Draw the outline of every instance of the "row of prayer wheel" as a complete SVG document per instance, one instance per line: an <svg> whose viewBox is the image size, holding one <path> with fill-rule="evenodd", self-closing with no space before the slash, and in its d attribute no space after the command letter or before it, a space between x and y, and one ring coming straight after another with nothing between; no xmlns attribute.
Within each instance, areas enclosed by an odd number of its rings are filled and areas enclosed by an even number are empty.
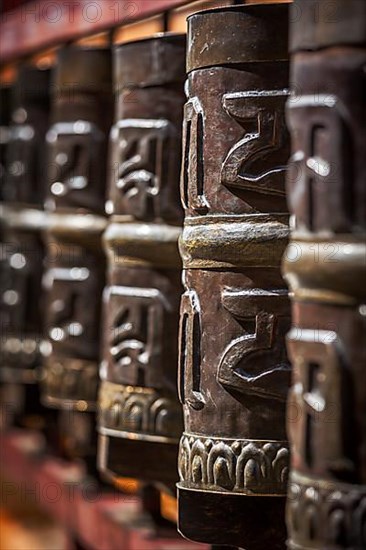
<svg viewBox="0 0 366 550"><path fill-rule="evenodd" d="M83 457L111 484L129 476L178 496L179 530L186 538L213 545L259 550L288 548L292 550L359 550L366 549L366 3L362 0L299 0L294 3L239 6L201 11L188 18L188 35L164 34L110 48L70 45L59 49L53 70L23 64L11 89L2 91L1 154L1 359L0 378L4 393L15 403L15 422L24 423L35 413L59 425L58 449L70 458Z"/></svg>

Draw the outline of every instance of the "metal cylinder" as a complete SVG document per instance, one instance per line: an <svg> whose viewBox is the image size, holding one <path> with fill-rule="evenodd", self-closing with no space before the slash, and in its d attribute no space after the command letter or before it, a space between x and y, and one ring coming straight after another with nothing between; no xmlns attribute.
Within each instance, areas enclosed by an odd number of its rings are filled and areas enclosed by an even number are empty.
<svg viewBox="0 0 366 550"><path fill-rule="evenodd" d="M24 421L24 412L29 416L41 412L37 385L38 375L41 359L41 347L43 328L42 278L43 274L44 248L42 240L42 232L46 225L46 218L42 208L44 197L44 185L47 162L44 152L45 133L49 121L50 69L43 70L31 65L21 65L16 80L11 88L10 105L10 119L2 149L6 146L5 167L2 177L2 202L0 215L2 232L2 268L0 293L1 297L1 311L0 315L1 331L1 358L0 379L6 386L4 393L4 400L20 422Z"/></svg>
<svg viewBox="0 0 366 550"><path fill-rule="evenodd" d="M9 84L1 83L0 86L0 201L4 200L3 194L4 190L6 170L6 163L7 149L10 139L10 130L9 126L10 124L11 102L11 96L12 88L10 82Z"/></svg>
<svg viewBox="0 0 366 550"><path fill-rule="evenodd" d="M183 215L179 199L179 185L182 113L184 101L184 84L185 36L168 34L117 46L114 53L114 74L116 94L116 120L111 132L111 148L109 197L105 207L110 218L104 238L108 259L108 280L104 295L104 346L99 399L99 468L106 478L115 480L122 476L136 477L147 482L160 482L172 487L177 479L177 451L182 422L176 386L177 349L181 271L178 243Z"/></svg>
<svg viewBox="0 0 366 550"><path fill-rule="evenodd" d="M60 411L61 448L70 456L90 456L95 462L95 416L98 382L98 370L100 355L100 324L102 293L105 279L105 259L101 238L106 225L103 215L106 189L108 135L112 121L113 100L112 91L112 64L110 48L70 46L59 50L53 81L52 124L47 134L47 141L49 157L48 188L46 207L49 213L49 225L46 238L47 252L47 268L44 280L47 303L45 315L47 341L44 346L43 377L43 403Z"/></svg>
<svg viewBox="0 0 366 550"><path fill-rule="evenodd" d="M288 179L289 204L293 220L292 240L285 256L284 272L292 292L292 328L288 337L288 349L293 365L293 379L288 408L288 431L291 443L292 463L287 507L288 545L291 549L360 549L366 547L366 329L365 285L366 275L366 189L365 185L366 165L365 155L366 131L366 4L358 1L333 1L331 14L325 2L303 0L295 3L291 19L292 83L294 92L287 106L288 123L292 137L292 154Z"/></svg>
<svg viewBox="0 0 366 550"><path fill-rule="evenodd" d="M287 5L259 5L210 10L192 15L188 20L187 89L188 101L185 107L181 193L186 215L181 245L185 292L181 301L179 369L180 398L184 409L185 431L180 441L178 495L180 532L188 538L215 545L239 546L248 549L283 548L285 538L284 511L288 465L288 446L286 438L285 407L291 369L286 356L285 337L290 321L289 301L280 270L281 258L287 244L288 222L285 193L285 177L289 148L284 109L288 94Z"/></svg>
<svg viewBox="0 0 366 550"><path fill-rule="evenodd" d="M21 203L36 206L43 208L47 167L47 160L44 154L44 138L49 124L50 100L50 69L40 69L35 66L25 64L20 66L15 84L12 88L10 136L6 160L6 175L3 192L3 200L8 203Z"/></svg>

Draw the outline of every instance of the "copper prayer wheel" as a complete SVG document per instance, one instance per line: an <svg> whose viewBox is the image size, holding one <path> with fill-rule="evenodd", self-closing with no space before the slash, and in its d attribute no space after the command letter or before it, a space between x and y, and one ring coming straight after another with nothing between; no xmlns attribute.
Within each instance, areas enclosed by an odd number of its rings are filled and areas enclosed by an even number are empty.
<svg viewBox="0 0 366 550"><path fill-rule="evenodd" d="M185 430L180 442L178 495L180 532L188 538L214 545L227 545L249 549L283 548L285 539L284 512L289 453L286 435L286 400L290 376L290 367L286 356L285 337L290 325L290 306L280 267L288 236L288 218L285 193L286 164L289 154L289 141L284 111L288 94L288 9L286 5L258 5L203 11L188 18L187 90L188 100L185 107L181 193L186 215L181 245L185 291L181 304L179 389L184 411Z"/></svg>
<svg viewBox="0 0 366 550"><path fill-rule="evenodd" d="M6 175L6 161L7 149L10 139L10 132L11 96L11 86L1 82L0 89L0 201L3 202L3 193ZM8 262L5 254L6 246L6 239L4 231L4 220L2 216L0 216L0 244L1 248L0 261L0 276L1 302L3 308L3 293L5 292L9 282ZM0 313L1 325L1 334L3 334L5 318ZM1 351L1 359L3 359L3 351ZM0 377L0 385L2 385L2 377ZM2 392L0 388L0 395Z"/></svg>
<svg viewBox="0 0 366 550"><path fill-rule="evenodd" d="M292 240L285 255L284 271L292 292L292 328L288 337L288 348L293 367L293 378L287 414L292 456L287 511L289 538L288 546L292 549L357 549L366 548L366 295L365 289L366 271L366 165L365 154L366 132L366 3L357 1L333 1L331 15L323 2L306 0L295 2L291 19L292 83L294 92L287 106L288 123L292 137L292 154L288 179L289 205L293 219Z"/></svg>
<svg viewBox="0 0 366 550"><path fill-rule="evenodd" d="M178 243L183 216L179 195L182 114L184 101L185 57L185 35L167 34L117 46L114 52L114 79L116 95L116 120L111 132L111 151L108 201L105 206L110 218L104 238L108 259L108 280L104 295L104 344L99 401L99 468L105 477L114 482L123 476L138 478L148 483L159 482L173 488L177 478L177 454L182 421L176 386L179 308L181 290L181 266Z"/></svg>
<svg viewBox="0 0 366 550"><path fill-rule="evenodd" d="M3 194L6 176L6 160L7 150L10 139L10 126L9 128L11 117L11 85L0 84L0 195L1 207L4 199ZM3 293L8 283L6 282L8 274L6 272L8 263L5 254L6 240L4 232L4 220L2 216L0 216L0 244L1 248L0 261L0 286L2 298L1 302L3 305ZM6 321L1 314L0 316L2 322ZM0 327L3 335L3 323Z"/></svg>
<svg viewBox="0 0 366 550"><path fill-rule="evenodd" d="M112 122L113 103L112 88L112 63L110 48L80 46L65 47L58 52L52 87L52 125L47 134L47 139L49 152L48 193L47 207L49 211L70 211L81 214L85 212L103 215L106 189L106 164L108 144L107 136Z"/></svg>
<svg viewBox="0 0 366 550"><path fill-rule="evenodd" d="M49 226L46 237L47 253L47 268L44 280L44 287L47 298L46 317L46 340L44 347L42 397L44 404L60 411L61 447L68 456L95 457L95 418L100 352L100 324L102 293L105 279L105 259L101 239L106 223L103 215L106 187L108 136L112 120L112 74L110 49L78 46L70 46L59 50L53 81L52 124L47 134L49 157L47 208L49 215Z"/></svg>
<svg viewBox="0 0 366 550"><path fill-rule="evenodd" d="M47 267L44 279L44 290L47 298L46 317L46 334L47 340L44 344L44 364L42 384L42 398L44 405L60 410L60 422L61 450L68 456L90 456L95 463L95 416L98 382L99 340L100 328L101 300L105 276L105 260L101 244L101 238L105 225L105 220L94 215L63 214L53 214L50 220L47 235Z"/></svg>
<svg viewBox="0 0 366 550"><path fill-rule="evenodd" d="M42 285L44 250L42 239L42 232L46 225L46 219L42 207L44 196L44 176L47 166L44 151L45 135L49 119L50 71L40 69L31 65L22 65L19 69L17 78L12 87L9 100L11 116L7 130L6 149L1 193L3 202L1 209L2 243L1 306L0 320L1 324L1 358L0 379L7 386L4 392L6 404L17 413L19 422L23 422L25 413L30 416L40 412L37 382L41 358L41 347L43 327L42 304Z"/></svg>
<svg viewBox="0 0 366 550"><path fill-rule="evenodd" d="M7 149L10 139L10 128L9 130L11 107L11 84L0 83L0 88L0 201L3 201L3 190L5 182Z"/></svg>
<svg viewBox="0 0 366 550"><path fill-rule="evenodd" d="M19 69L16 81L12 87L11 96L11 112L10 133L6 159L6 177L4 182L3 197L4 202L32 205L43 209L45 188L47 160L44 153L44 139L49 123L50 99L50 69L41 69L32 65L22 64Z"/></svg>

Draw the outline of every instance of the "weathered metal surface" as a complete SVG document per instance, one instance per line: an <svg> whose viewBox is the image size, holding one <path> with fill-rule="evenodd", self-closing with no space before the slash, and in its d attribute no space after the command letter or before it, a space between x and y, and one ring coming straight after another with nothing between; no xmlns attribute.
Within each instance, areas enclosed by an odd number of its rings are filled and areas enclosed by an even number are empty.
<svg viewBox="0 0 366 550"><path fill-rule="evenodd" d="M47 206L50 211L57 211L69 209L103 214L106 189L106 162L108 141L106 137L109 132L112 120L112 106L113 102L111 78L112 68L111 54L109 48L90 48L73 46L64 48L59 52L53 82L53 94L52 125L47 134L49 158L48 185L49 189Z"/></svg>
<svg viewBox="0 0 366 550"><path fill-rule="evenodd" d="M38 210L9 208L3 205L1 209L1 215L4 228L4 240L2 247L4 262L2 277L1 296L2 300L1 317L1 381L12 383L31 383L36 381L37 371L35 370L40 364L40 348L42 339L43 323L42 281L43 271L44 249L42 238L42 232L46 223L44 213Z"/></svg>
<svg viewBox="0 0 366 550"><path fill-rule="evenodd" d="M101 237L106 222L93 216L87 225L83 216L71 215L60 215L51 217L48 232L48 243L47 268L44 278L44 289L47 297L46 320L46 335L49 341L44 346L43 400L47 404L61 409L70 406L78 410L95 410L98 378L99 338L101 306L101 298L104 285L105 271L105 263L101 243Z"/></svg>
<svg viewBox="0 0 366 550"><path fill-rule="evenodd" d="M6 174L6 159L7 149L10 138L10 130L9 126L11 109L10 105L11 95L11 87L1 84L0 89L0 201L4 201L3 192ZM1 249L0 258L0 279L1 299L1 309L3 309L3 294L9 284L8 275L8 260L5 253L6 238L4 231L5 230L3 216L0 216L0 245ZM0 320L1 342L4 342L4 322L6 322L4 314L0 312ZM3 422L9 418L3 409L3 404L0 410L1 419L0 422ZM0 397L2 403L3 401L3 392L2 376L0 376ZM1 347L1 360L3 360L3 351Z"/></svg>
<svg viewBox="0 0 366 550"><path fill-rule="evenodd" d="M49 124L50 94L50 69L42 70L31 65L22 65L19 69L17 79L12 89L10 134L6 162L6 177L4 182L3 197L5 202L31 204L42 208L44 199L47 161L44 152L44 137Z"/></svg>
<svg viewBox="0 0 366 550"><path fill-rule="evenodd" d="M290 304L280 270L281 258L287 244L288 222L285 193L285 178L289 147L284 111L288 95L287 26L288 8L284 5L238 7L201 12L189 18L187 103L185 107L181 193L186 215L181 247L184 269L184 293L181 304L180 339L180 397L184 408L185 430L180 443L178 496L179 506L179 531L189 538L216 545L231 545L248 549L283 548L285 539L284 508L288 467L288 445L286 439L285 410L290 371L284 340L290 324Z"/></svg>
<svg viewBox="0 0 366 550"><path fill-rule="evenodd" d="M292 463L287 510L290 549L360 549L366 547L366 313L365 309L366 251L366 169L365 154L366 132L366 80L365 75L366 53L366 5L362 2L335 2L333 8L346 9L346 17L327 17L321 2L306 1L295 3L294 11L320 10L318 18L306 17L307 31L303 29L303 22L292 16L292 82L294 93L287 105L288 122L293 142L288 184L289 205L294 218L292 241L285 256L284 271L292 291L292 307L293 325L288 337L288 347L294 369L293 382L288 408L288 428L292 451Z"/></svg>
<svg viewBox="0 0 366 550"><path fill-rule="evenodd" d="M11 119L9 123L2 191L3 202L0 213L2 230L1 310L0 316L1 332L1 361L0 378L4 383L19 385L35 383L37 376L37 368L40 364L40 348L43 327L41 279L42 281L44 250L41 234L46 224L45 215L41 209L44 196L44 174L46 170L46 159L44 153L44 141L49 115L49 93L50 71L38 69L30 65L24 65L19 68L18 77L11 89L10 108ZM37 402L32 403L37 409ZM22 405L17 409L22 412ZM28 413L33 412L30 406Z"/></svg>
<svg viewBox="0 0 366 550"><path fill-rule="evenodd" d="M3 201L3 190L5 182L6 164L7 149L10 139L10 118L11 108L10 104L11 98L11 85L0 84L0 89L0 201Z"/></svg>
<svg viewBox="0 0 366 550"><path fill-rule="evenodd" d="M94 48L72 46L61 49L58 55L53 84L52 124L47 134L49 158L47 208L49 215L49 225L46 238L47 256L44 288L47 298L46 315L46 340L43 351L42 399L45 404L60 411L61 446L67 455L95 456L95 415L98 381L98 367L100 356L100 324L102 295L105 279L105 258L101 241L106 222L103 213L105 200L108 133L112 122L112 82L111 53L108 48Z"/></svg>
<svg viewBox="0 0 366 550"><path fill-rule="evenodd" d="M104 238L109 261L108 282L104 296L104 345L99 402L99 469L111 480L126 476L173 485L177 479L177 447L182 428L181 411L177 395L176 376L181 264L178 248L178 239L183 216L179 198L179 181L181 150L181 132L184 91L185 36L179 35L164 35L159 37L126 44L115 48L116 121L111 133L110 187L106 210L111 217Z"/></svg>

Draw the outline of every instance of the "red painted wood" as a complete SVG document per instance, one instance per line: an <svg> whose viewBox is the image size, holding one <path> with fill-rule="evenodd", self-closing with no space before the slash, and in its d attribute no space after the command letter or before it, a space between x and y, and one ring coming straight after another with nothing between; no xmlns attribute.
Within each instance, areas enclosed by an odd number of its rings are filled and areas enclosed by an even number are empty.
<svg viewBox="0 0 366 550"><path fill-rule="evenodd" d="M22 4L24 4L29 0L2 0L2 2L0 4L0 12L4 12L9 10L14 9L18 7Z"/></svg>
<svg viewBox="0 0 366 550"><path fill-rule="evenodd" d="M73 40L111 28L117 25L125 24L154 15L181 5L188 3L188 0L52 0L34 0L26 4L2 14L0 24L0 59L2 63L24 55L28 55L40 50L69 40Z"/></svg>
<svg viewBox="0 0 366 550"><path fill-rule="evenodd" d="M141 511L140 499L133 495L124 495L116 490L102 491L92 479L85 477L85 470L81 465L63 461L45 454L44 442L38 434L19 430L0 435L0 460L2 504L5 508L7 500L16 494L19 498L42 508L60 524L68 535L70 540L77 540L91 550L187 550L209 550L208 546L192 543L182 538L172 529L157 534L149 519Z"/></svg>

